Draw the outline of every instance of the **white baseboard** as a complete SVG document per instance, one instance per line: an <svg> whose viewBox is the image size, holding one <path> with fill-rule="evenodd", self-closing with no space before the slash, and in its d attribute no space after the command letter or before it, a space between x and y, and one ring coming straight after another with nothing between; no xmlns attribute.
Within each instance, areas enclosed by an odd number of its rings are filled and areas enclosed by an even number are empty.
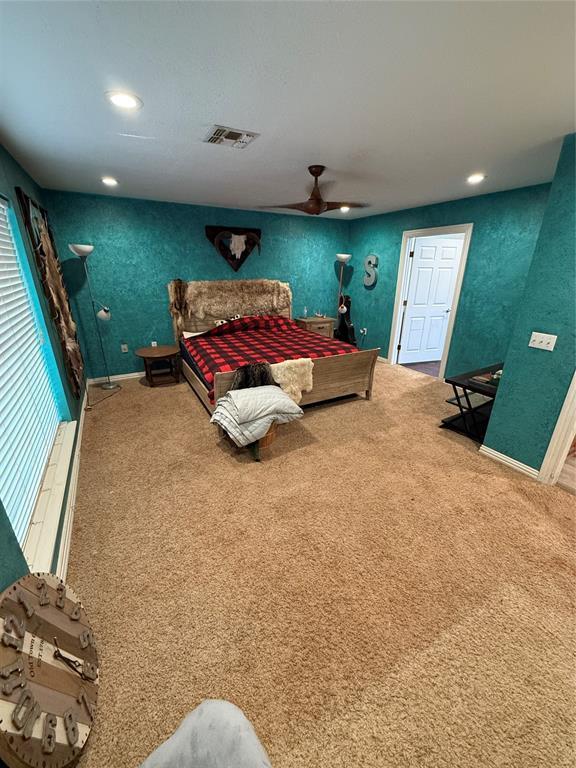
<svg viewBox="0 0 576 768"><path fill-rule="evenodd" d="M110 381L120 381L128 379L139 378L143 378L145 374L143 370L140 372L129 373L123 374L110 376ZM91 386L108 381L108 377L104 376L103 377L99 377L87 379L87 384Z"/></svg>
<svg viewBox="0 0 576 768"><path fill-rule="evenodd" d="M378 356L377 359L378 362L383 362L381 363L389 364L389 359L381 356Z"/></svg>
<svg viewBox="0 0 576 768"><path fill-rule="evenodd" d="M480 453L513 469L531 477L537 479L539 474L539 470L535 469L512 458L506 455L496 451L484 445L482 445L479 450Z"/></svg>
<svg viewBox="0 0 576 768"><path fill-rule="evenodd" d="M76 441L71 470L70 479L62 529L55 573L64 581L66 580L70 549L73 523L75 511L76 496L81 454L81 447L85 414L85 410L87 401L87 389L85 388L83 399L81 405L78 427L76 434Z"/></svg>

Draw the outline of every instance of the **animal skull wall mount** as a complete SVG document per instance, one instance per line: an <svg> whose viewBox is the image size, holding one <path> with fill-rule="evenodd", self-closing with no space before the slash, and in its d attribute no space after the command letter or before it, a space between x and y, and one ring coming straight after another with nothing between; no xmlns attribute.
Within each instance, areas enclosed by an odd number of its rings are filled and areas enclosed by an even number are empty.
<svg viewBox="0 0 576 768"><path fill-rule="evenodd" d="M236 272L239 269L256 246L260 253L261 242L261 229L256 229L236 228L213 226L205 226L206 235L217 251Z"/></svg>

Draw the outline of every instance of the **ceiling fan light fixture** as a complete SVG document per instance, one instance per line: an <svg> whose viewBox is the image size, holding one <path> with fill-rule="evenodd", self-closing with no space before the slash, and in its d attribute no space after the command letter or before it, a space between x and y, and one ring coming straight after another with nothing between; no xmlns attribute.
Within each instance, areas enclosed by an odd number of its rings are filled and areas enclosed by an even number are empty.
<svg viewBox="0 0 576 768"><path fill-rule="evenodd" d="M266 206L268 208L280 208L296 210L309 215L320 215L324 213L340 210L341 213L346 214L353 208L362 208L367 207L363 203L339 201L328 201L323 199L318 180L325 170L325 166L317 164L308 166L308 171L314 179L314 184L310 195L307 200L295 203L290 203L282 205Z"/></svg>

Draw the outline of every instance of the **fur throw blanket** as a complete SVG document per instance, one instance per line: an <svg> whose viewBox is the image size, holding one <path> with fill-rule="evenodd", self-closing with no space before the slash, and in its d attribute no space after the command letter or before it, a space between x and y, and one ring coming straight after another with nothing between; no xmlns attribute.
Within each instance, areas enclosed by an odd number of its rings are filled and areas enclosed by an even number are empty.
<svg viewBox="0 0 576 768"><path fill-rule="evenodd" d="M235 390L273 385L279 386L296 404L302 400L302 393L310 391L313 386L313 377L312 373L314 364L310 358L300 358L275 364L261 363L247 364L237 369L232 383L231 390Z"/></svg>
<svg viewBox="0 0 576 768"><path fill-rule="evenodd" d="M239 314L244 315L280 314L290 309L292 297L289 284L274 280L254 280L191 281L186 283L180 280L173 280L168 286L170 301L170 311L175 320L177 327L182 327L185 319L196 318L202 320L207 317L226 318Z"/></svg>
<svg viewBox="0 0 576 768"><path fill-rule="evenodd" d="M176 331L179 335L183 330L185 323L185 319L187 316L186 297L187 283L177 278L168 284L169 300L170 300L169 309L174 321Z"/></svg>
<svg viewBox="0 0 576 768"><path fill-rule="evenodd" d="M313 372L314 362L309 358L300 358L293 360L288 360L280 363L272 364L270 366L274 379L292 400L297 403L301 401L303 392L311 391L313 387Z"/></svg>
<svg viewBox="0 0 576 768"><path fill-rule="evenodd" d="M277 385L272 375L271 366L267 363L255 363L242 366L236 370L230 390L236 390L264 386Z"/></svg>

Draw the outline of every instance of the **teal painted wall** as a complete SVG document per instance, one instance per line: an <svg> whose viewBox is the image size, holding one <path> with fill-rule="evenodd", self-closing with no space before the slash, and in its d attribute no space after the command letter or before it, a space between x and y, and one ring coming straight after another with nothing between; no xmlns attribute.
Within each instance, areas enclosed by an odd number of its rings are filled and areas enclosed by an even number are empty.
<svg viewBox="0 0 576 768"><path fill-rule="evenodd" d="M505 358L514 321L545 209L550 186L546 184L498 193L468 198L361 219L352 222L350 246L354 258L350 263L354 270L348 290L353 299L353 315L356 328L368 327L366 346L381 346L383 356L387 356L391 329L403 231L416 229L470 223L474 226L445 375L453 375L486 365ZM362 282L364 259L371 251L379 256L379 275L377 284L371 291L364 288Z"/></svg>
<svg viewBox="0 0 576 768"><path fill-rule="evenodd" d="M159 343L172 341L165 283L173 278L194 279L275 278L289 281L294 291L294 314L300 314L304 306L334 314L336 279L334 253L351 249L353 257L347 289L353 297L353 318L356 326L369 328L365 346L380 346L387 355L402 235L408 229L474 222L474 229L447 369L448 373L457 373L505 358L518 300L521 296L549 192L549 184L476 197L347 222L144 201L106 196L93 196L43 190L79 326L81 339L91 377L105 374L80 263L67 252L67 242L89 242L97 246L89 261L96 298L112 308L113 322L101 325L112 374L142 370L132 351L156 338ZM262 253L253 252L238 273L234 273L204 237L204 224L251 226L262 228ZM363 258L372 250L380 255L379 282L371 292L363 288ZM123 341L131 348L127 355L119 351Z"/></svg>
<svg viewBox="0 0 576 768"><path fill-rule="evenodd" d="M548 203L517 315L504 371L485 440L487 446L534 468L540 468L576 367L576 256L575 133L565 138L550 192ZM556 347L551 353L527 347L533 330L558 335Z"/></svg>
<svg viewBox="0 0 576 768"><path fill-rule="evenodd" d="M0 500L0 591L2 591L13 582L28 573L28 568L5 512L4 508Z"/></svg>
<svg viewBox="0 0 576 768"><path fill-rule="evenodd" d="M81 263L66 249L69 242L91 243L96 247L89 259L90 277L96 299L111 307L112 321L101 324L111 375L142 370L142 361L134 357L133 350L156 339L159 343L173 343L172 327L168 309L167 282L178 277L185 280L267 278L289 281L293 292L293 311L299 315L305 305L309 311L333 311L337 284L334 269L335 254L348 244L349 222L120 198L77 194L43 190L80 331L80 337L90 376L100 376L105 374ZM208 241L204 232L205 225L253 227L262 229L262 250L253 252L236 274ZM130 350L128 354L120 352L120 343L128 343Z"/></svg>

